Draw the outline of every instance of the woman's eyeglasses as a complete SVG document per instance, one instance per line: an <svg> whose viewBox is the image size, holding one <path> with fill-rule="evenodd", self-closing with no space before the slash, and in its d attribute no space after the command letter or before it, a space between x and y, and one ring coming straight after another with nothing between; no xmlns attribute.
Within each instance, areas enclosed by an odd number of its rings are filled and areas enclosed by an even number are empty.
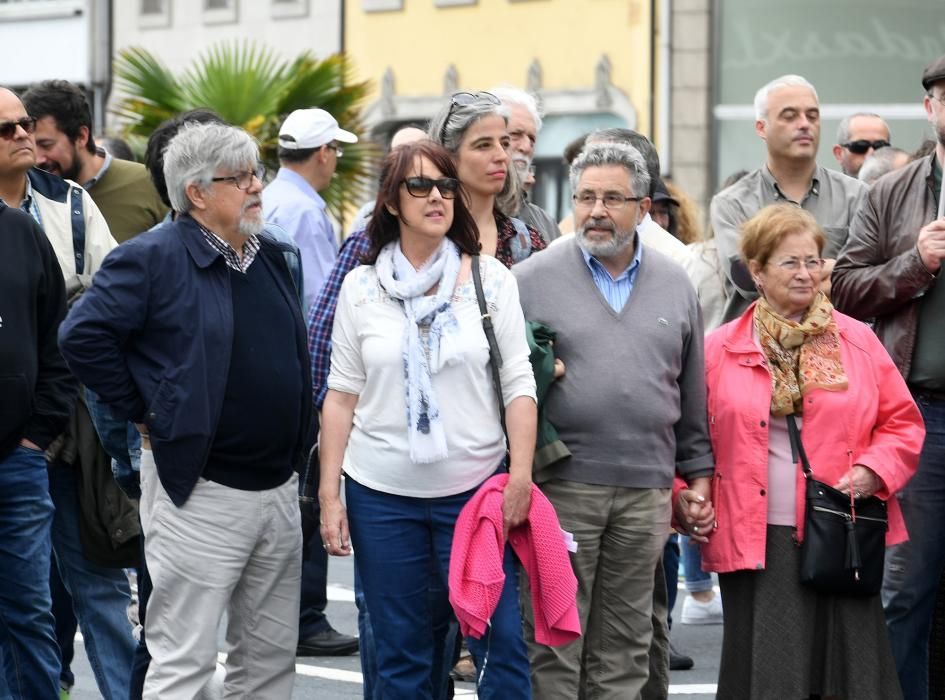
<svg viewBox="0 0 945 700"><path fill-rule="evenodd" d="M457 179L448 177L436 179L424 177L412 177L404 179L403 183L411 196L419 198L427 197L435 186L443 199L454 199L459 191L460 184Z"/></svg>
<svg viewBox="0 0 945 700"><path fill-rule="evenodd" d="M12 140L15 136L17 127L21 127L28 134L34 133L36 126L37 118L28 116L17 120L0 122L0 138L7 140Z"/></svg>
<svg viewBox="0 0 945 700"><path fill-rule="evenodd" d="M808 272L813 273L822 270L825 263L824 259L816 258L806 259L802 261L796 258L790 258L774 263L778 267L783 270L794 273L800 270L802 265Z"/></svg>
<svg viewBox="0 0 945 700"><path fill-rule="evenodd" d="M457 92L451 95L449 109L440 132L440 143L442 146L445 142L446 129L455 107L460 106L468 106L480 100L488 102L494 105L501 105L501 100L494 94L484 91L478 92Z"/></svg>

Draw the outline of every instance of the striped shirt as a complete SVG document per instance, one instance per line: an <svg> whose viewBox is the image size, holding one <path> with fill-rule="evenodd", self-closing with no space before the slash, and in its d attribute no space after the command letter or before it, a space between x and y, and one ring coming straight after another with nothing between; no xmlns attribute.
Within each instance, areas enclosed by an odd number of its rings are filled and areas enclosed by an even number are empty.
<svg viewBox="0 0 945 700"><path fill-rule="evenodd" d="M632 291L635 279L640 267L643 246L637 237L634 257L627 269L622 272L617 278L613 278L603 265L594 257L581 248L581 252L590 271L595 284L613 310L617 312L622 310Z"/></svg>

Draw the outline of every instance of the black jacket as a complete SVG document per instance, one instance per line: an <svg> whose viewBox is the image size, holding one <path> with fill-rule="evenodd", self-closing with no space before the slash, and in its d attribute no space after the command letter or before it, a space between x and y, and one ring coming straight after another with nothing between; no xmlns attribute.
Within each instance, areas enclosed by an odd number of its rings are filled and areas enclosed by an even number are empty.
<svg viewBox="0 0 945 700"><path fill-rule="evenodd" d="M51 245L41 229L27 213L0 203L0 460L26 438L44 450L64 428L77 393L77 386L57 348L57 331L66 311L63 275Z"/></svg>

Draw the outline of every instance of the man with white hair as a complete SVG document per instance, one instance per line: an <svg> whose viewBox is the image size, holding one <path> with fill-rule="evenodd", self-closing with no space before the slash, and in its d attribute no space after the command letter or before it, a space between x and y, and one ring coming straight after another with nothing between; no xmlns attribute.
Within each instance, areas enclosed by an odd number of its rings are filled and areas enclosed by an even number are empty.
<svg viewBox="0 0 945 700"><path fill-rule="evenodd" d="M741 314L759 294L738 252L739 227L765 206L779 202L793 203L811 212L826 234L827 241L823 254L827 261L823 274L827 283L836 257L846 239L853 216L866 195L868 187L853 178L818 165L816 160L821 128L819 102L815 87L799 75L786 75L775 79L757 91L754 102L756 116L755 131L766 144L768 158L762 166L714 196L710 206L710 218L724 272L736 291L729 299L723 321L732 320Z"/></svg>
<svg viewBox="0 0 945 700"><path fill-rule="evenodd" d="M538 134L542 127L542 117L540 107L535 96L518 88L503 86L490 90L509 111L508 130L510 141L508 149L510 157L524 183L533 160ZM538 205L528 201L525 187L523 187L521 207L516 216L529 226L537 230L545 241L549 243L561 235L556 221Z"/></svg>
<svg viewBox="0 0 945 700"><path fill-rule="evenodd" d="M883 176L908 164L912 159L912 155L908 152L897 147L889 146L881 149L866 157L856 178L870 186Z"/></svg>
<svg viewBox="0 0 945 700"><path fill-rule="evenodd" d="M572 454L545 468L540 488L554 506L564 530L572 534L578 546L570 558L579 583L578 606L585 637L561 648L529 643L534 697L565 700L602 697L639 698L647 682L653 625L654 576L670 527L670 489L677 474L690 484L692 497L708 510L713 462L706 419L702 321L698 298L682 267L658 250L642 244L638 226L650 207L648 167L639 152L627 144L605 142L588 145L570 167L577 233L514 267L525 317L556 330L555 353L567 373L550 387L543 409Z"/></svg>
<svg viewBox="0 0 945 700"><path fill-rule="evenodd" d="M224 612L228 613L226 693L234 697L290 697L294 678L302 543L296 476L310 442L311 393L305 329L294 286L284 256L286 246L264 236L257 143L243 130L222 124L186 124L171 141L164 154L164 172L175 220L138 236L112 251L60 330L60 347L72 371L122 418L136 423L142 436L140 509L146 556L153 584L144 627L152 660L145 682L143 698L195 697L214 674L217 652L217 629Z"/></svg>

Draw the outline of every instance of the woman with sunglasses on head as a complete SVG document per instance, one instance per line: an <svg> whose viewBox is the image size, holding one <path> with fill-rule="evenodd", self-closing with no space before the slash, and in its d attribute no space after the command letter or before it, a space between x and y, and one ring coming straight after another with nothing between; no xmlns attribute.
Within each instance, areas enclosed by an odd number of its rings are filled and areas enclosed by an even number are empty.
<svg viewBox="0 0 945 700"><path fill-rule="evenodd" d="M512 216L521 200L521 180L509 157L508 111L497 97L487 92L457 92L431 121L428 131L429 137L444 147L453 157L469 208L478 229L482 253L496 258L508 267L545 248L546 244L538 232Z"/></svg>
<svg viewBox="0 0 945 700"><path fill-rule="evenodd" d="M434 630L444 630L452 615L447 594L448 569L454 526L460 511L483 482L504 468L506 445L491 375L489 350L472 277L472 260L480 254L476 226L461 194L455 165L446 150L428 140L396 148L384 161L380 188L368 229L371 246L363 264L346 277L339 296L334 324L328 391L322 408L320 501L322 538L329 555L346 555L357 549L359 570L376 643L375 698L415 700L436 698ZM503 493L503 519L506 532L526 519L531 499L531 469L536 427L535 387L516 282L496 259L481 257L481 279L503 362L500 371L509 443L509 481ZM479 698L531 698L529 668L518 603L517 576L512 554L507 546L503 564L505 583L486 635L467 641L478 660ZM339 494L342 469L345 474L346 511ZM441 587L430 586L430 569L438 571Z"/></svg>

